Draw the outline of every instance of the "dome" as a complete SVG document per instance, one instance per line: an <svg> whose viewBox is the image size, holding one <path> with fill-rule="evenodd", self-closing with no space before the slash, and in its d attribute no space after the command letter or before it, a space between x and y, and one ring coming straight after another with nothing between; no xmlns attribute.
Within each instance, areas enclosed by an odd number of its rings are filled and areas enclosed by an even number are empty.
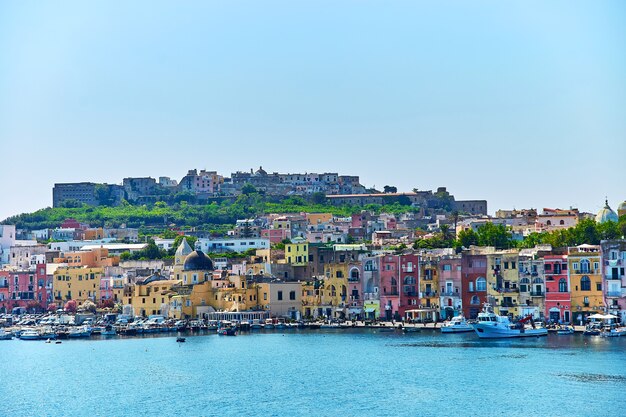
<svg viewBox="0 0 626 417"><path fill-rule="evenodd" d="M213 265L213 261L205 254L199 250L195 250L189 254L186 258L184 262L183 271L200 271L198 270L207 271L211 271L214 269Z"/></svg>
<svg viewBox="0 0 626 417"><path fill-rule="evenodd" d="M619 216L626 214L626 201L624 201L618 206L617 211Z"/></svg>
<svg viewBox="0 0 626 417"><path fill-rule="evenodd" d="M595 219L597 223L604 223L610 221L618 223L618 217L616 213L612 210L608 204L608 200L606 201L605 202L605 207L598 212Z"/></svg>

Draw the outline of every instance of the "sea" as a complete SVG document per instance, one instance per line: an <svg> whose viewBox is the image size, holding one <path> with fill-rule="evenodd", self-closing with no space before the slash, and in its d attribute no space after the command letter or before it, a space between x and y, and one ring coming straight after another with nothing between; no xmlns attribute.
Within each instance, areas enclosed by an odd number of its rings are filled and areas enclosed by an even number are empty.
<svg viewBox="0 0 626 417"><path fill-rule="evenodd" d="M108 339L96 337L88 340L65 340L60 344L20 340L0 341L0 416L419 416L626 416L626 338L604 338L576 335L504 340L480 340L473 334L442 334L433 329L411 334L377 332L373 329L351 330L290 330L241 334L235 337L211 335L186 336L186 342L177 344L175 335L166 335Z"/></svg>

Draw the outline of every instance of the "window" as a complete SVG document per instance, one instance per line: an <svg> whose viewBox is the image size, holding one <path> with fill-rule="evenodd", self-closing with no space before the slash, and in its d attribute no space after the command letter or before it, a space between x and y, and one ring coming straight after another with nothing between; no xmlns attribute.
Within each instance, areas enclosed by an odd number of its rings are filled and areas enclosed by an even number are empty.
<svg viewBox="0 0 626 417"><path fill-rule="evenodd" d="M511 262L511 267L512 269L516 269L516 262L512 261L514 262ZM536 270L536 265L535 268Z"/></svg>
<svg viewBox="0 0 626 417"><path fill-rule="evenodd" d="M581 291L590 291L591 289L591 282L588 276L583 276L580 281L581 289Z"/></svg>
<svg viewBox="0 0 626 417"><path fill-rule="evenodd" d="M476 290L479 291L485 291L487 290L486 285L486 279L483 277L479 277L476 281Z"/></svg>
<svg viewBox="0 0 626 417"><path fill-rule="evenodd" d="M559 281L559 292L568 292L567 281L565 278L561 278Z"/></svg>
<svg viewBox="0 0 626 417"><path fill-rule="evenodd" d="M565 223L564 220L560 220L559 224L562 225L566 224Z"/></svg>
<svg viewBox="0 0 626 417"><path fill-rule="evenodd" d="M590 263L588 260L584 259L580 261L580 267L581 273L589 273L590 271Z"/></svg>
<svg viewBox="0 0 626 417"><path fill-rule="evenodd" d="M504 263L504 269L509 269L509 263L510 262L506 261Z"/></svg>
<svg viewBox="0 0 626 417"><path fill-rule="evenodd" d="M407 276L406 278L405 276L404 283L406 285L414 285L415 283L415 278L411 276Z"/></svg>
<svg viewBox="0 0 626 417"><path fill-rule="evenodd" d="M451 271L451 265L447 264L445 265L443 265L443 270L446 271Z"/></svg>
<svg viewBox="0 0 626 417"><path fill-rule="evenodd" d="M278 291L277 295L277 299L280 301L282 301L283 297L283 295L282 291Z"/></svg>
<svg viewBox="0 0 626 417"><path fill-rule="evenodd" d="M469 283L469 292L473 292L474 290L474 284L471 280Z"/></svg>
<svg viewBox="0 0 626 417"><path fill-rule="evenodd" d="M599 264L598 262L594 262L594 270L597 271L599 270Z"/></svg>
<svg viewBox="0 0 626 417"><path fill-rule="evenodd" d="M290 291L289 298L291 300L295 300L296 298L296 292L294 291Z"/></svg>
<svg viewBox="0 0 626 417"><path fill-rule="evenodd" d="M471 303L473 305L479 305L480 303L479 297L475 295L471 298L470 304Z"/></svg>
<svg viewBox="0 0 626 417"><path fill-rule="evenodd" d="M597 291L602 291L602 284L603 283L599 282L597 284L596 282L596 287Z"/></svg>

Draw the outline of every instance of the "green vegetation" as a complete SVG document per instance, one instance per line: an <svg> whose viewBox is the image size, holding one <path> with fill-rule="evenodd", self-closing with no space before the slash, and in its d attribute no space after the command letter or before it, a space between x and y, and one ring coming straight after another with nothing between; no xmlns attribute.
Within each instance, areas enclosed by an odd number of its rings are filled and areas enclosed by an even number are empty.
<svg viewBox="0 0 626 417"><path fill-rule="evenodd" d="M493 246L498 249L519 248L531 248L541 244L549 244L554 248L559 247L576 246L582 244L598 245L602 240L616 239L626 236L626 216L622 216L618 223L610 222L598 224L592 219L581 220L575 227L546 233L533 233L521 240L514 240L510 228L503 225L497 225L490 223L480 226L476 232L469 230L459 232L457 239L453 238L448 227L442 226L441 231L431 238L418 240L413 245L413 249L428 249L454 247L455 248L468 247L472 245L481 246Z"/></svg>
<svg viewBox="0 0 626 417"><path fill-rule="evenodd" d="M233 200L225 200L202 205L192 205L185 201L169 205L162 201L151 205L132 206L126 202L117 207L100 206L96 207L85 206L73 207L45 208L32 213L21 214L7 218L2 224L15 224L18 228L32 230L58 227L66 218L73 218L89 224L93 227L118 227L124 223L127 227L157 229L157 233L163 233L173 225L177 227L196 227L203 230L214 231L219 234L225 231L222 225L228 225L230 229L236 220L258 216L270 213L297 213L301 212L324 213L347 217L362 210L371 210L377 213L384 212L398 214L420 210L401 201L397 201L384 205L350 206L352 205L332 206L318 195L312 198L315 202L306 200L301 197L291 197L280 199L272 199L255 192L249 194L240 196Z"/></svg>

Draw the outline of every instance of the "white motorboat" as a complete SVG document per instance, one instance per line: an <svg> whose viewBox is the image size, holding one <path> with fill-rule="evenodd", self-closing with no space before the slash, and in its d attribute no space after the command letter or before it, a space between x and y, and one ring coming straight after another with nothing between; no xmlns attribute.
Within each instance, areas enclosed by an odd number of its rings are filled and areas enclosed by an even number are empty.
<svg viewBox="0 0 626 417"><path fill-rule="evenodd" d="M476 334L481 338L503 338L532 337L547 336L548 332L545 328L535 326L530 315L516 323L512 323L507 316L500 316L495 314L489 304L485 304L482 311L478 316L478 322L473 325ZM530 322L530 327L525 324L526 322Z"/></svg>
<svg viewBox="0 0 626 417"><path fill-rule="evenodd" d="M268 318L265 320L264 327L266 329L274 329L275 327L273 320L274 319Z"/></svg>
<svg viewBox="0 0 626 417"><path fill-rule="evenodd" d="M27 329L22 331L20 334L20 339L23 340L39 340L40 338L40 333L35 329Z"/></svg>
<svg viewBox="0 0 626 417"><path fill-rule="evenodd" d="M0 329L0 340L11 340L13 337L12 333L8 332L7 333L4 329Z"/></svg>
<svg viewBox="0 0 626 417"><path fill-rule="evenodd" d="M112 336L116 335L116 329L110 324L103 327L103 330L101 330L101 336Z"/></svg>
<svg viewBox="0 0 626 417"><path fill-rule="evenodd" d="M456 316L450 320L443 323L441 327L441 333L454 333L471 332L475 329L465 320L464 316Z"/></svg>
<svg viewBox="0 0 626 417"><path fill-rule="evenodd" d="M251 324L250 327L252 330L256 330L263 329L265 324L261 323L259 319L253 319Z"/></svg>

